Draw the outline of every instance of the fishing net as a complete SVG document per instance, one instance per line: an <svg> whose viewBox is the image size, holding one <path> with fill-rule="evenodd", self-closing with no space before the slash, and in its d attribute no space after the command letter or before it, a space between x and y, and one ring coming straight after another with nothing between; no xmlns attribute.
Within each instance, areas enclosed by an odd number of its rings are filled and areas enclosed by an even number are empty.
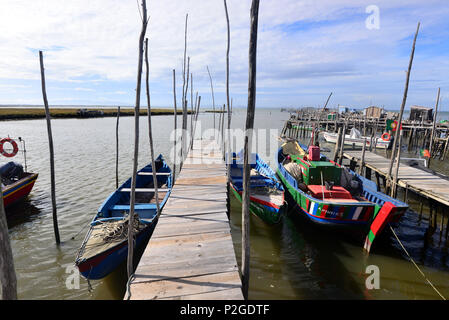
<svg viewBox="0 0 449 320"><path fill-rule="evenodd" d="M290 174L293 178L294 178L299 182L303 181L302 180L302 176L301 167L297 164L293 162L291 162L286 164L285 163L284 167Z"/></svg>
<svg viewBox="0 0 449 320"><path fill-rule="evenodd" d="M128 237L129 215L125 219L116 221L112 221L102 222L96 226L98 230L92 237L95 238L100 238L104 243L111 242L115 242L123 240ZM141 222L137 214L135 214L133 221L133 233L136 234L145 228L147 225Z"/></svg>

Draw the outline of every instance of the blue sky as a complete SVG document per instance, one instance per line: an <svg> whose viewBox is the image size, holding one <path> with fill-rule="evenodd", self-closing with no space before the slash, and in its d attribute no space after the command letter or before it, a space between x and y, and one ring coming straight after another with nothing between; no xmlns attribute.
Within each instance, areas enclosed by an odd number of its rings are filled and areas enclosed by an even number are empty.
<svg viewBox="0 0 449 320"><path fill-rule="evenodd" d="M360 1L338 0L304 1L292 0L264 0L260 3L257 76L257 107L293 107L322 105L331 91L330 106L344 105L359 108L374 104L390 109L398 109L401 103L411 46L417 23L421 23L410 82L407 106L416 105L434 106L437 88L441 86L442 110L449 111L447 100L449 65L449 7L446 1ZM140 27L140 19L136 1L106 0L89 1L23 0L3 0L0 15L0 76L0 104L42 104L39 69L38 50L44 50L47 84L47 93L50 105L133 105L135 98L138 38ZM189 12L187 55L191 57L194 91L199 93L203 107L211 107L212 101L206 65L212 72L216 105L225 103L225 82L226 24L223 1L148 1L150 20L148 32L150 51L150 84L153 107L171 107L173 102L172 69L177 70L177 97L181 98L183 43L185 14ZM231 28L230 89L234 107L245 107L247 102L249 21L250 1L228 0ZM379 10L379 29L366 28L366 20L370 15L365 9L374 4Z"/></svg>

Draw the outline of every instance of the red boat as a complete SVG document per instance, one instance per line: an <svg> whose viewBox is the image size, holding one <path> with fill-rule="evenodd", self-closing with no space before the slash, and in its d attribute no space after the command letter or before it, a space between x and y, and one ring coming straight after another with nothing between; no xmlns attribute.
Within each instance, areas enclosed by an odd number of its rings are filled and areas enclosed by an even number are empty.
<svg viewBox="0 0 449 320"><path fill-rule="evenodd" d="M17 139L7 138L0 138L0 156L8 158L12 158L20 151L23 153L25 161L25 170L21 164L14 161L10 161L0 165L1 187L3 198L5 208L14 204L26 197L31 191L38 176L38 173L27 172L25 142L20 137ZM19 150L19 145L22 145L22 150Z"/></svg>

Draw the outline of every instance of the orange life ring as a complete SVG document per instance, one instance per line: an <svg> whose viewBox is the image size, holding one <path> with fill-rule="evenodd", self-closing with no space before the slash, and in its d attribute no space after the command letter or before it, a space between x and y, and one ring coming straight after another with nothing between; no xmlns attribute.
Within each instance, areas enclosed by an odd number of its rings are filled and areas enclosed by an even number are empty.
<svg viewBox="0 0 449 320"><path fill-rule="evenodd" d="M383 141L389 141L391 137L391 136L388 132L384 132L386 133L383 133L381 137Z"/></svg>
<svg viewBox="0 0 449 320"><path fill-rule="evenodd" d="M18 150L18 146L16 142L13 140L9 138L5 138L0 140L0 154L6 157L13 157L17 154ZM12 146L13 147L13 151L10 153L6 152L3 147L3 146L5 142L9 142Z"/></svg>

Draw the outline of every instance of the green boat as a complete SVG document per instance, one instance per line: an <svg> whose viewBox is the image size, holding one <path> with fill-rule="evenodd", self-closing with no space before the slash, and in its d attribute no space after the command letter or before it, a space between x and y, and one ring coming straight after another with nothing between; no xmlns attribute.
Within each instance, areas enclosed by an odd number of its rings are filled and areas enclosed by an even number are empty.
<svg viewBox="0 0 449 320"><path fill-rule="evenodd" d="M313 146L309 148L299 144L295 141L290 141L283 144L278 151L278 166L277 173L286 190L290 195L295 204L294 212L306 218L314 224L338 230L354 232L362 235L366 238L364 248L369 252L375 237L379 235L388 223L398 223L408 207L406 203L390 197L378 191L375 183L352 171L329 160L319 153L319 147Z"/></svg>

